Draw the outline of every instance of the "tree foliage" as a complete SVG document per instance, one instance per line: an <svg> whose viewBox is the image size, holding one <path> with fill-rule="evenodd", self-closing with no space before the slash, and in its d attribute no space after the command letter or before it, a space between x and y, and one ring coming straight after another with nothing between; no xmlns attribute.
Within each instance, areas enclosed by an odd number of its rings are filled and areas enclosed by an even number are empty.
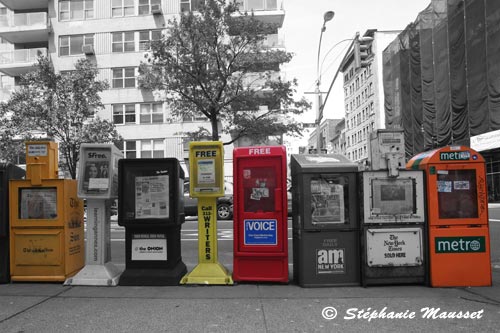
<svg viewBox="0 0 500 333"><path fill-rule="evenodd" d="M233 139L230 143L241 137L263 138L269 135L290 134L300 134L301 126L292 120L291 114L299 114L311 106L305 99L297 101L293 98L297 84L296 80L286 81L279 76L279 66L292 60L291 54L279 49L267 47L264 42L268 33L277 33L277 26L260 21L251 14L239 12L237 4L223 0L208 0L201 3L197 12L182 13L179 19L170 20L165 36L159 41L152 43L150 52L140 66L139 84L143 88L162 91L174 115L181 116L192 115L205 116L210 120L213 140L219 140L219 122L224 123L223 132L232 134Z"/></svg>
<svg viewBox="0 0 500 333"><path fill-rule="evenodd" d="M33 139L38 133L58 142L62 165L70 174L72 178L76 178L76 170L81 142L102 143L117 142L121 140L113 123L93 116L95 112L103 107L99 94L110 86L106 82L97 80L97 71L96 66L86 59L81 59L76 62L74 71L63 73L56 73L50 60L46 57L40 55L35 69L21 77L21 87L15 91L7 102L1 104L0 119L3 125L0 127L2 142L1 158L11 161L24 141Z"/></svg>

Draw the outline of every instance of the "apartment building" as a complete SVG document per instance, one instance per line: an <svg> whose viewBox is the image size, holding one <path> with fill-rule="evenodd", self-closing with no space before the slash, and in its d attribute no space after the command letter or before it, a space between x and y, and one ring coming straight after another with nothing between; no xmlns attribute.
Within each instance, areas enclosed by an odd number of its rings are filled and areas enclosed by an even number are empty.
<svg viewBox="0 0 500 333"><path fill-rule="evenodd" d="M383 83L383 72L382 53L389 43L394 40L400 31L378 31L375 29L370 29L365 32L363 37L370 37L374 39L366 43L368 47L365 67L357 67L354 57L354 52L353 47L349 50L340 66L344 79L345 129L343 134L345 142L343 152L350 160L366 165L369 154L369 149L368 145L370 133L375 130L385 128L384 98Z"/></svg>
<svg viewBox="0 0 500 333"><path fill-rule="evenodd" d="M338 138L339 124L344 123L342 119L326 119L320 124L319 131L321 147L324 147L322 153L329 153L338 152L335 148L338 142L334 143L334 140ZM318 132L318 128L315 128L310 135L308 142L308 147L307 152L316 153L317 139Z"/></svg>
<svg viewBox="0 0 500 333"><path fill-rule="evenodd" d="M97 113L101 118L113 121L124 140L122 150L126 158L176 157L182 161L187 157L187 132L197 131L199 127L212 128L205 117L186 117L182 119L171 115L166 104L162 102L161 97L152 92L137 88L138 67L150 42L160 38L170 20L183 11L194 10L201 0L0 0L0 37L3 41L0 45L0 100L6 100L18 81L19 76L31 70L38 54L48 55L59 72L72 70L76 61L84 56L96 63L99 71L99 79L108 81L111 87L100 95L105 108ZM239 0L241 11L253 11L257 18L282 25L284 18L282 0ZM271 46L278 46L278 31L268 36L267 42ZM225 147L226 158L232 158L232 147Z"/></svg>

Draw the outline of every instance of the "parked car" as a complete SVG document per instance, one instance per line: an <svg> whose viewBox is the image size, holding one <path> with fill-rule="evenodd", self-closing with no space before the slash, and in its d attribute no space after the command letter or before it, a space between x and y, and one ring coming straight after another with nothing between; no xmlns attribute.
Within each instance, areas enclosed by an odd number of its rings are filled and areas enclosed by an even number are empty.
<svg viewBox="0 0 500 333"><path fill-rule="evenodd" d="M232 219L233 215L233 184L228 181L225 181L225 196L217 198L217 219L224 220L228 220ZM184 183L184 211L186 216L198 216L198 202L197 198L191 198L189 194L189 180L187 179Z"/></svg>

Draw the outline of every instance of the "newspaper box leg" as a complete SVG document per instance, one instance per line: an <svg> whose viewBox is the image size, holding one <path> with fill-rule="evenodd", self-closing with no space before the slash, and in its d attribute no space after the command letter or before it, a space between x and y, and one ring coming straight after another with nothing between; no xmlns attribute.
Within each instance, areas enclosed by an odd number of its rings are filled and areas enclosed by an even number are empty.
<svg viewBox="0 0 500 333"><path fill-rule="evenodd" d="M197 284L232 285L233 281L230 273L223 265L218 262L217 239L217 231L216 206L217 198L213 197L200 197L198 203L198 210L199 258L199 263L193 270L182 278L181 284Z"/></svg>
<svg viewBox="0 0 500 333"><path fill-rule="evenodd" d="M103 286L117 286L121 271L110 261L111 257L110 248L110 210L111 202L108 200L93 200L89 199L87 201L86 256L86 264L84 268L74 276L65 281L64 285L80 285Z"/></svg>

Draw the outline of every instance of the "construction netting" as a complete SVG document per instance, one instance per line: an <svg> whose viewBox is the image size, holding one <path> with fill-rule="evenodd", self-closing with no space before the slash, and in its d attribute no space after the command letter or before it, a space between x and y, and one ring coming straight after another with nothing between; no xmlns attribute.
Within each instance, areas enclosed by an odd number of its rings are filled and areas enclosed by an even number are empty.
<svg viewBox="0 0 500 333"><path fill-rule="evenodd" d="M500 0L433 0L429 6L419 13L415 21L409 24L383 52L383 69L386 128L404 128L407 157L411 157L422 151L451 144L468 145L470 137L491 131L500 129Z"/></svg>

